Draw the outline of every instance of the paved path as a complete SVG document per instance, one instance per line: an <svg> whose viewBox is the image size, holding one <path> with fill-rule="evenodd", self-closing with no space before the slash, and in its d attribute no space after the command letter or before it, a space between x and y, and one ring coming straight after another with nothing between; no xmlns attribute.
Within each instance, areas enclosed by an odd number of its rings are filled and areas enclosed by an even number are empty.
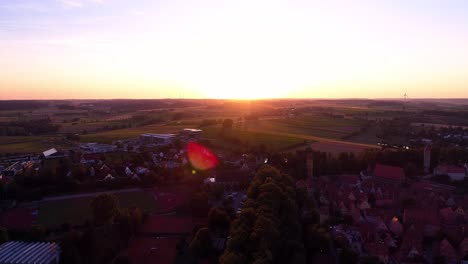
<svg viewBox="0 0 468 264"><path fill-rule="evenodd" d="M90 193L86 193L67 195L59 196L47 197L35 202L44 202L60 200L73 199L78 198L89 197L93 197L101 194L108 193L122 193L139 191L143 191L143 189L137 188L128 188L130 189L125 189L106 191L94 192Z"/></svg>

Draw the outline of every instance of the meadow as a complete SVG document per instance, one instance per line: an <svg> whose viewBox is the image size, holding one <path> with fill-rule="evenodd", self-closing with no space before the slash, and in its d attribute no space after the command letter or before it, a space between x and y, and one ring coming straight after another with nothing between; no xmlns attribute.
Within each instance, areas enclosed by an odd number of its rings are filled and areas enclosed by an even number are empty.
<svg viewBox="0 0 468 264"><path fill-rule="evenodd" d="M38 208L38 214L37 223L43 226L50 228L57 227L64 223L69 223L73 225L80 225L84 224L86 220L91 220L92 216L92 213L90 205L93 196L86 197L74 198L41 202L40 201ZM142 212L150 212L157 209L157 204L156 202L151 194L143 191L133 191L129 192L121 192L113 194L118 198L120 208L127 208L131 206L138 206Z"/></svg>

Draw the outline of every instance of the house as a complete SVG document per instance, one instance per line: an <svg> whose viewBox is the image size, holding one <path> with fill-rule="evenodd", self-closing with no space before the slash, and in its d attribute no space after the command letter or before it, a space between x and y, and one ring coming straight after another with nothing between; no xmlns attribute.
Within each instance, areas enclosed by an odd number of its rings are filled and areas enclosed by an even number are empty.
<svg viewBox="0 0 468 264"><path fill-rule="evenodd" d="M80 163L87 165L90 165L96 163L100 158L95 154L84 154L81 156Z"/></svg>
<svg viewBox="0 0 468 264"><path fill-rule="evenodd" d="M85 153L104 153L113 152L117 150L117 146L115 145L105 144L93 143L95 142L91 143L86 143L80 144L80 150L84 152Z"/></svg>
<svg viewBox="0 0 468 264"><path fill-rule="evenodd" d="M155 145L167 145L172 144L176 137L176 134L159 134L148 133L140 135L140 142L144 144Z"/></svg>
<svg viewBox="0 0 468 264"><path fill-rule="evenodd" d="M0 246L0 264L14 263L23 264L35 263L54 264L58 264L60 255L60 248L57 243L45 242L25 242L11 241L5 243Z"/></svg>
<svg viewBox="0 0 468 264"><path fill-rule="evenodd" d="M457 256L456 252L454 248L447 239L444 239L440 244L439 251L441 256L443 256L445 260L445 263L457 263Z"/></svg>
<svg viewBox="0 0 468 264"><path fill-rule="evenodd" d="M3 171L3 175L7 177L13 177L15 176L23 170L23 166L22 166L21 162L15 162L15 163L11 165L5 169Z"/></svg>
<svg viewBox="0 0 468 264"><path fill-rule="evenodd" d="M448 208L443 208L439 210L439 213L441 218L441 222L445 225L447 226L451 226L456 225L457 221L457 216L453 209L450 207L446 207Z"/></svg>
<svg viewBox="0 0 468 264"><path fill-rule="evenodd" d="M405 174L403 168L400 167L377 164L375 167L373 174L374 178L381 180L385 182L394 183L400 183L404 181L405 179Z"/></svg>
<svg viewBox="0 0 468 264"><path fill-rule="evenodd" d="M466 170L464 167L451 165L438 165L434 170L434 175L438 176L442 175L446 175L447 176L453 181L463 181L466 175Z"/></svg>
<svg viewBox="0 0 468 264"><path fill-rule="evenodd" d="M232 170L218 170L216 171L215 182L218 184L227 185L233 187L231 186L236 186L240 185L245 184L248 182L248 173L244 171L238 170L234 170L230 169Z"/></svg>

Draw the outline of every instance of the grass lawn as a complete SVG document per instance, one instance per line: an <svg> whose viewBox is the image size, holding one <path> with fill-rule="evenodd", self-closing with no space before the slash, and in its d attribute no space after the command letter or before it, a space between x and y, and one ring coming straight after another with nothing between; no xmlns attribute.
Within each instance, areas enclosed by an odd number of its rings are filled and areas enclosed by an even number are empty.
<svg viewBox="0 0 468 264"><path fill-rule="evenodd" d="M90 204L93 197L84 197L80 198L76 198L61 200L44 202L39 205L38 224L48 227L55 227L67 222L75 225L84 223L87 219L91 219L91 213ZM140 208L144 212L148 212L157 209L157 204L151 194L141 191L134 191L130 192L115 193L114 195L118 198L120 207L123 208L129 207L134 205Z"/></svg>

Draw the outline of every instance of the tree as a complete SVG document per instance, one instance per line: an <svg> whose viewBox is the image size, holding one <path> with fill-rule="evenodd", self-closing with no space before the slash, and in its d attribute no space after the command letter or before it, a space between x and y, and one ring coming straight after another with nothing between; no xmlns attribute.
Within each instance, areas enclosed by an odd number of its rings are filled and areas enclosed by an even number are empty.
<svg viewBox="0 0 468 264"><path fill-rule="evenodd" d="M210 229L215 230L224 231L228 230L230 223L230 219L228 214L224 210L217 208L212 208L209 213L208 216L208 221Z"/></svg>
<svg viewBox="0 0 468 264"><path fill-rule="evenodd" d="M299 219L299 212L296 200L296 190L294 182L292 178L271 166L267 165L259 169L251 182L245 203L243 209L239 215L231 224L230 233L231 238L228 243L227 248L223 255L220 259L220 263L235 263L239 261L246 263L272 263L272 259L276 263L305 263L305 252L302 240L302 231ZM242 257L236 256L240 254Z"/></svg>
<svg viewBox="0 0 468 264"><path fill-rule="evenodd" d="M80 234L76 231L68 231L62 238L59 243L60 245L61 250L60 257L60 263L63 263L78 264L82 263L81 255L78 249L77 245L80 239Z"/></svg>
<svg viewBox="0 0 468 264"><path fill-rule="evenodd" d="M0 227L0 244L2 244L10 240L9 239L9 238L7 229L5 228Z"/></svg>
<svg viewBox="0 0 468 264"><path fill-rule="evenodd" d="M224 119L223 123L222 124L223 129L231 129L234 123L235 122L231 119Z"/></svg>
<svg viewBox="0 0 468 264"><path fill-rule="evenodd" d="M229 264L242 264L246 263L246 259L245 256L240 253L234 252L230 252L228 253L223 255L220 260L220 263Z"/></svg>
<svg viewBox="0 0 468 264"><path fill-rule="evenodd" d="M121 255L119 256L114 260L113 264L131 264L131 262L129 258L129 257Z"/></svg>
<svg viewBox="0 0 468 264"><path fill-rule="evenodd" d="M207 215L210 208L210 207L208 203L208 195L204 192L198 192L193 195L191 200L191 204L192 214L196 216L203 217Z"/></svg>
<svg viewBox="0 0 468 264"><path fill-rule="evenodd" d="M118 200L114 195L110 194L100 194L94 198L91 202L91 207L93 214L95 224L100 225L112 223L117 212L118 208Z"/></svg>
<svg viewBox="0 0 468 264"><path fill-rule="evenodd" d="M222 199L223 195L225 190L224 185L220 184L216 184L218 185L213 185L211 189L212 191L212 193L216 200L218 200Z"/></svg>
<svg viewBox="0 0 468 264"><path fill-rule="evenodd" d="M232 119L224 119L222 123L222 128L220 132L221 137L222 136L229 135L229 131L232 129L234 122ZM230 139L234 141L236 140L239 141L238 139Z"/></svg>
<svg viewBox="0 0 468 264"><path fill-rule="evenodd" d="M46 232L45 228L39 225L36 225L32 226L29 233L31 241L42 241L44 240L46 236Z"/></svg>
<svg viewBox="0 0 468 264"><path fill-rule="evenodd" d="M207 228L202 228L200 229L199 229L191 243L190 242L189 248L193 255L197 257L204 257L208 255L212 249L212 243L209 229Z"/></svg>

